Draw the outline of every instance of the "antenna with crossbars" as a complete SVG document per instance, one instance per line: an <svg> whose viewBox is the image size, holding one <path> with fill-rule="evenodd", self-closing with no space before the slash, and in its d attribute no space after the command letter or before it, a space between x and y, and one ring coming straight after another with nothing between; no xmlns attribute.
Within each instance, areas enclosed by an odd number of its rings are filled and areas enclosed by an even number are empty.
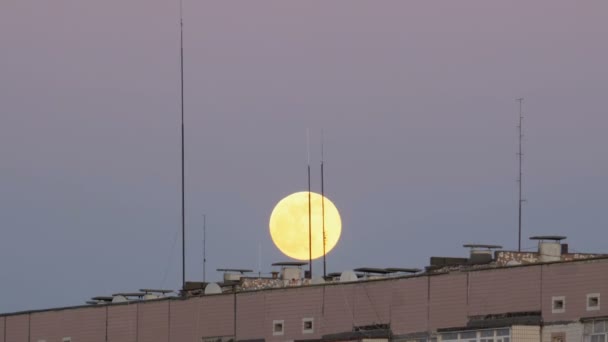
<svg viewBox="0 0 608 342"><path fill-rule="evenodd" d="M310 145L309 130L307 130L307 159L308 163L307 167L308 185L308 214L309 236L309 245L308 243L309 251L309 272L308 277L312 279L312 228L311 215L312 217L311 208L311 186L310 163Z"/></svg>
<svg viewBox="0 0 608 342"><path fill-rule="evenodd" d="M184 61L183 38L183 8L182 1L180 0L179 6L180 24L180 85L181 107L181 202L182 236L182 289L184 289L186 280L185 271L185 143L184 132L185 134L184 123Z"/></svg>
<svg viewBox="0 0 608 342"><path fill-rule="evenodd" d="M522 108L523 98L518 98L517 100L519 103L519 122L517 127L518 129L518 142L519 140L518 153L517 152L519 164L518 181L518 251L521 252L522 221L522 205L525 200L522 197L523 174L522 170L523 156L522 144L523 138L523 115Z"/></svg>
<svg viewBox="0 0 608 342"><path fill-rule="evenodd" d="M324 190L324 144L323 129L321 132L321 189L322 211L322 239L323 247L323 274L324 280L326 277L326 238L325 221Z"/></svg>

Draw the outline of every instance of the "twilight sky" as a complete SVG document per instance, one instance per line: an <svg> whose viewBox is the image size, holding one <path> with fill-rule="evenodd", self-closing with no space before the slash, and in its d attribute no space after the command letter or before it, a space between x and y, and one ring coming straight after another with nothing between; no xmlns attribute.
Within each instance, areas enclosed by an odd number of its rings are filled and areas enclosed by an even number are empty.
<svg viewBox="0 0 608 342"><path fill-rule="evenodd" d="M285 195L306 189L306 128L310 129L314 189L319 191L320 131L325 131L326 192L343 215L342 239L328 257L329 272L362 267L424 267L431 255L466 256L462 243L496 243L508 249L517 248L517 97L525 97L524 248L535 249L528 237L535 234L565 234L574 251L606 251L608 175L608 100L608 2L603 0L489 1L184 1L187 216L187 279L202 280L202 214L207 214L207 280L220 280L216 267L258 268L260 245L262 272L270 272L270 263L285 260L269 239L268 220L273 206ZM166 0L54 0L1 0L0 15L0 312L83 304L89 297L150 287L179 288L181 282L180 225L179 50L178 2Z"/></svg>

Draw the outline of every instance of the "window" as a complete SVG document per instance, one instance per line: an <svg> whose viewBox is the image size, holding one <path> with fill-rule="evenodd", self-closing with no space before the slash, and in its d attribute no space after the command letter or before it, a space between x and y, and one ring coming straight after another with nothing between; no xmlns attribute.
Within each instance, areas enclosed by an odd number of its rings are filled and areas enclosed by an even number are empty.
<svg viewBox="0 0 608 342"><path fill-rule="evenodd" d="M460 340L463 341L473 342L477 342L477 332L475 331L470 331L468 332L464 332L460 333Z"/></svg>
<svg viewBox="0 0 608 342"><path fill-rule="evenodd" d="M584 322L584 335L583 342L608 342L608 320L596 320L594 321Z"/></svg>
<svg viewBox="0 0 608 342"><path fill-rule="evenodd" d="M593 311L600 310L600 297L599 293L593 293L591 294L587 294L587 302L586 307L587 311Z"/></svg>
<svg viewBox="0 0 608 342"><path fill-rule="evenodd" d="M71 342L71 337L64 337L62 340L62 342Z"/></svg>
<svg viewBox="0 0 608 342"><path fill-rule="evenodd" d="M510 328L503 328L499 329L495 329L474 331L467 331L458 333L454 332L447 333L441 334L441 341L444 342L448 341L451 342L510 342Z"/></svg>
<svg viewBox="0 0 608 342"><path fill-rule="evenodd" d="M314 333L314 319L312 318L305 318L303 319L302 320L303 324L302 329L302 333L305 334Z"/></svg>
<svg viewBox="0 0 608 342"><path fill-rule="evenodd" d="M551 336L551 342L566 342L566 338L565 333L561 332L557 333L552 333Z"/></svg>
<svg viewBox="0 0 608 342"><path fill-rule="evenodd" d="M566 304L565 297L563 296L556 296L552 297L552 313L564 313L566 308Z"/></svg>
<svg viewBox="0 0 608 342"><path fill-rule="evenodd" d="M285 334L284 333L284 320L274 320L273 323L273 336L277 336Z"/></svg>

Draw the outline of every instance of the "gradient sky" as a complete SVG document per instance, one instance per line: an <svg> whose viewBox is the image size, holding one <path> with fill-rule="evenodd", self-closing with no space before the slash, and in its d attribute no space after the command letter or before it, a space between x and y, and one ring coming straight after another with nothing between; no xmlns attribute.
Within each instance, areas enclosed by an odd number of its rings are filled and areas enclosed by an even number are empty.
<svg viewBox="0 0 608 342"><path fill-rule="evenodd" d="M262 272L270 272L270 263L286 259L272 244L267 223L274 204L288 194L306 189L306 129L310 128L314 190L319 190L320 131L325 130L326 192L342 213L343 238L328 258L329 272L362 267L424 267L431 255L466 256L462 243L497 243L508 249L517 248L517 97L525 97L524 248L535 249L528 237L534 234L566 234L572 250L607 251L608 129L608 1L486 1L184 1L187 210L187 279L202 280L202 214L207 214L207 280L220 280L216 267L258 268L260 245ZM89 297L148 287L179 288L181 283L180 230L179 38L178 1L142 0L67 1L1 0L0 15L0 312L83 304Z"/></svg>

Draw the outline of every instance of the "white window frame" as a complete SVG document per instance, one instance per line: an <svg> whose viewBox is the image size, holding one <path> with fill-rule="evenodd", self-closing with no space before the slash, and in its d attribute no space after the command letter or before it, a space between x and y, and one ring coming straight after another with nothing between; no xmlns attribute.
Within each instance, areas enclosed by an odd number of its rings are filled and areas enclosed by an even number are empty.
<svg viewBox="0 0 608 342"><path fill-rule="evenodd" d="M442 342L465 342L474 341L481 342L481 340L490 339L494 341L505 341L503 340L508 339L507 341L511 342L512 328L510 327L503 327L505 328L482 329L478 330L456 331L445 334L455 334L456 339L444 339L442 333L440 336ZM498 330L508 329L509 333L508 335L498 335ZM481 337L483 331L492 331L494 335ZM475 338L471 337L462 337L463 333L467 334L470 333L475 333Z"/></svg>
<svg viewBox="0 0 608 342"><path fill-rule="evenodd" d="M314 318L310 317L306 318L303 318L302 321L302 334L310 334L314 333ZM306 328L306 323L307 323L310 322L311 324L311 328L309 329Z"/></svg>
<svg viewBox="0 0 608 342"><path fill-rule="evenodd" d="M598 293L591 293L586 295L586 310L589 311L596 311L600 310L601 303L600 300L600 294ZM589 302L591 298L597 298L597 306L591 306L590 307Z"/></svg>
<svg viewBox="0 0 608 342"><path fill-rule="evenodd" d="M566 309L566 297L564 296L553 296L551 302L551 311L553 314L564 313L565 313ZM562 306L561 308L557 308L556 309L555 304L557 301L561 301L562 302Z"/></svg>
<svg viewBox="0 0 608 342"><path fill-rule="evenodd" d="M280 336L284 335L285 329L285 327L284 320L273 320L272 329L273 336ZM280 323L282 328L281 331L276 331L275 328L275 326Z"/></svg>
<svg viewBox="0 0 608 342"><path fill-rule="evenodd" d="M583 342L591 342L594 337L601 336L605 342L608 341L608 320L604 319L599 319L595 320L588 321L584 323L583 336ZM595 326L599 323L603 323L601 329L599 329Z"/></svg>

